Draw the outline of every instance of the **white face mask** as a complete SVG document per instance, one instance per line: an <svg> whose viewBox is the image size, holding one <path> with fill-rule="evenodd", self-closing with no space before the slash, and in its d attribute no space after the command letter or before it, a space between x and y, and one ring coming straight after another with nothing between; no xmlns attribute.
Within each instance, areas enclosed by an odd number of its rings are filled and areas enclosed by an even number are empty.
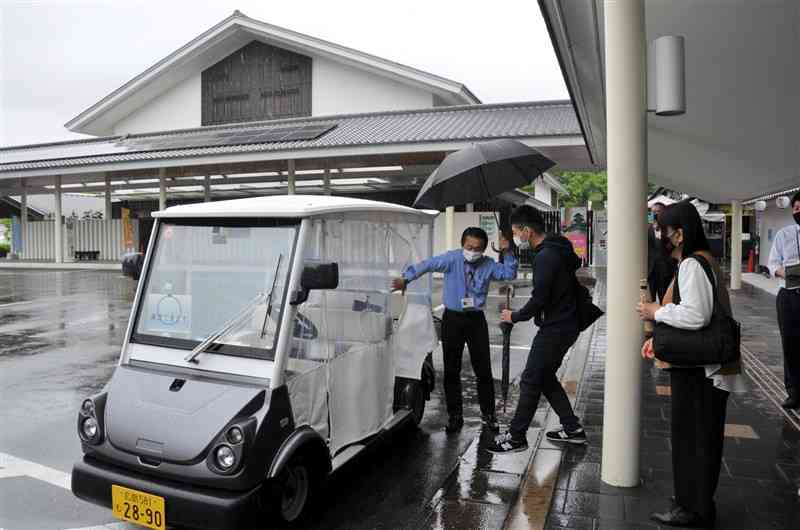
<svg viewBox="0 0 800 530"><path fill-rule="evenodd" d="M525 250L530 248L530 244L529 240L525 239L522 239L520 236L514 235L513 238L515 245L521 250Z"/></svg>
<svg viewBox="0 0 800 530"><path fill-rule="evenodd" d="M476 261L482 257L484 253L477 251L472 251L464 249L463 254L465 260L471 263Z"/></svg>

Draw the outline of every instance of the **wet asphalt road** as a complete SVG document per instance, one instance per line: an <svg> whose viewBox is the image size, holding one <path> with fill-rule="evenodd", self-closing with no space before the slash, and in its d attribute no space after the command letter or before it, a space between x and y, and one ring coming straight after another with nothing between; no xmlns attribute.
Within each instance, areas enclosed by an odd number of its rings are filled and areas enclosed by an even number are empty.
<svg viewBox="0 0 800 530"><path fill-rule="evenodd" d="M76 271L0 271L0 480L0 529L61 529L85 528L114 522L109 512L74 499L62 483L81 451L75 428L75 414L82 398L102 388L115 367L135 291L135 283L114 272ZM323 508L312 524L315 529L349 528L358 529L418 528L431 512L432 500L454 470L459 460L480 431L476 391L468 358L463 359L466 427L459 435L446 436L442 429L446 419L441 386L441 355L435 355L437 388L428 404L421 429L400 431L379 442L342 468L331 480L324 494ZM521 369L533 328L518 326L512 337L512 379ZM489 319L493 345L501 343L495 320ZM499 379L500 349L493 349L494 375ZM462 529L475 527L466 520ZM121 524L113 528L129 528Z"/></svg>

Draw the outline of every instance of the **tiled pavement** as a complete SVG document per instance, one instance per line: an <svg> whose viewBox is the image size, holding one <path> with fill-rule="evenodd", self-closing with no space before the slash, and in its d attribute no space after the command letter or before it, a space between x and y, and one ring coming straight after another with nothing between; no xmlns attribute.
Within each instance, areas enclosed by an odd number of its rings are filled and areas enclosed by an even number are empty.
<svg viewBox="0 0 800 530"><path fill-rule="evenodd" d="M727 530L800 529L800 416L783 414L777 405L782 379L782 358L776 321L774 296L746 285L743 290L731 294L735 313L743 325L748 393L733 395L729 398L723 468L717 495L718 515L717 528ZM600 479L604 374L604 360L606 349L606 331L604 318L596 328L576 407L585 424L590 443L587 448L569 448L563 456L545 529L658 529L648 517L650 512L664 508L672 494L670 428L670 376L647 363L642 364L643 386L641 456L642 484L635 488L616 488L605 485Z"/></svg>

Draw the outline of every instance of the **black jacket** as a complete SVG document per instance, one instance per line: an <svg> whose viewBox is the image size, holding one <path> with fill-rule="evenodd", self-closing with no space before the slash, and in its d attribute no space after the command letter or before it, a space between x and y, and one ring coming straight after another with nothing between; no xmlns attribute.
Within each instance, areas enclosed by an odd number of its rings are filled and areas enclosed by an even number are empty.
<svg viewBox="0 0 800 530"><path fill-rule="evenodd" d="M533 290L530 300L519 310L512 313L512 322L527 321L534 317L536 325L542 328L577 328L577 323L575 287L577 283L575 272L581 265L581 260L575 253L571 242L563 236L547 236L536 250L533 262Z"/></svg>

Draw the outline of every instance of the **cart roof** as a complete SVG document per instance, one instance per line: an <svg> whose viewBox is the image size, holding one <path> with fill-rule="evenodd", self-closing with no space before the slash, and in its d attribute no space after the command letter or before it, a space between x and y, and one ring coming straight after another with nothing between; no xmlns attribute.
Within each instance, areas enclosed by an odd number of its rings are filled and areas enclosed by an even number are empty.
<svg viewBox="0 0 800 530"><path fill-rule="evenodd" d="M429 220L439 214L435 211L419 210L396 204L354 198L313 195L283 195L248 198L174 206L161 211L153 212L153 217L164 218L241 217L266 217L295 218L326 214L364 212L379 212L409 214Z"/></svg>

